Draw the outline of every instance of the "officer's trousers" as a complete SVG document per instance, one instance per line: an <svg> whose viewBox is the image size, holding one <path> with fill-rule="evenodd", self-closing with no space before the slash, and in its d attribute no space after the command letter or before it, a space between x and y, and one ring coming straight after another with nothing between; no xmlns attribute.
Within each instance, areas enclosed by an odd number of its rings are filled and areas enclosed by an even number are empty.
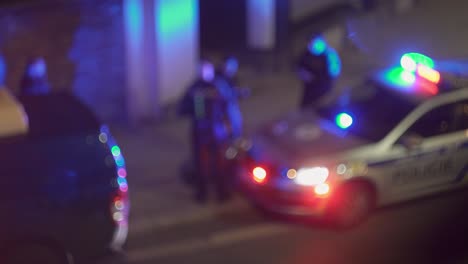
<svg viewBox="0 0 468 264"><path fill-rule="evenodd" d="M226 167L227 162L224 156L226 145L222 142L204 141L194 137L193 154L196 171L194 183L195 191L195 198L199 201L203 202L207 200L210 189L210 185L214 185L216 195L219 200L226 200L229 196L229 182L227 178Z"/></svg>

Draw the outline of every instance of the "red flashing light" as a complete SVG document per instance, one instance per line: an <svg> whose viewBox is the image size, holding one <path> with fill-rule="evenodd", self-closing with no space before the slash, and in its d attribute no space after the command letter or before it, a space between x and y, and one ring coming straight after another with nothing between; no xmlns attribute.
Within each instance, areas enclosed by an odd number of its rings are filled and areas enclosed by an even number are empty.
<svg viewBox="0 0 468 264"><path fill-rule="evenodd" d="M433 83L429 83L425 82L427 83L421 83L420 86L423 90L431 94L432 95L437 95L439 93L439 89L437 85Z"/></svg>
<svg viewBox="0 0 468 264"><path fill-rule="evenodd" d="M267 173L265 169L261 167L255 167L252 171L253 178L255 182L259 183L263 183L266 179L267 175Z"/></svg>

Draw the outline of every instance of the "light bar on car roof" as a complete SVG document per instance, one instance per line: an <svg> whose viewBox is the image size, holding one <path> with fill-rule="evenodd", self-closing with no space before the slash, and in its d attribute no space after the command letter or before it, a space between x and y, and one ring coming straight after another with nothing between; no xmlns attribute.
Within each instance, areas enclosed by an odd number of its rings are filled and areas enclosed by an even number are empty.
<svg viewBox="0 0 468 264"><path fill-rule="evenodd" d="M419 53L405 53L401 58L400 63L402 68L407 72L412 74L414 73L418 76L432 83L437 84L439 83L441 78L439 72L433 68L435 64L433 60L427 56Z"/></svg>
<svg viewBox="0 0 468 264"><path fill-rule="evenodd" d="M418 53L407 53L402 56L400 61L401 65L404 69L409 71L414 72L417 70L417 66L419 65L423 65L429 68L434 68L435 65L433 60L429 57L425 55Z"/></svg>
<svg viewBox="0 0 468 264"><path fill-rule="evenodd" d="M440 78L440 73L437 71L424 65L418 65L417 68L417 75L431 82L436 84L440 82L441 76Z"/></svg>

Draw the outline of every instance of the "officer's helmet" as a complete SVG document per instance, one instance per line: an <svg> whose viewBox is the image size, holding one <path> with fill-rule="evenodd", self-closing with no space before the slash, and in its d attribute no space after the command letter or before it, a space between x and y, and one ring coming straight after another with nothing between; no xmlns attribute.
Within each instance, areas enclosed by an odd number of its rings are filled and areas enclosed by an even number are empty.
<svg viewBox="0 0 468 264"><path fill-rule="evenodd" d="M224 59L224 74L228 76L228 77L232 77L236 75L239 67L239 63L236 57L232 56L229 56Z"/></svg>
<svg viewBox="0 0 468 264"><path fill-rule="evenodd" d="M39 57L39 58L32 59L29 63L27 67L27 71L26 73L28 77L33 78L45 78L47 73L47 67L46 63L44 59Z"/></svg>
<svg viewBox="0 0 468 264"><path fill-rule="evenodd" d="M203 80L207 82L211 82L214 79L215 75L215 71L213 63L205 60L201 62L200 67L200 75Z"/></svg>

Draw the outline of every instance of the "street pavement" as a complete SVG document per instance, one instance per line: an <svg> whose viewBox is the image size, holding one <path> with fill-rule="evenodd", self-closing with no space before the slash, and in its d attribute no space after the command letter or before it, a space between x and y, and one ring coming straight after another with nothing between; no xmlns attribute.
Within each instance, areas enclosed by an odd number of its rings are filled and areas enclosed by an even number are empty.
<svg viewBox="0 0 468 264"><path fill-rule="evenodd" d="M299 263L467 263L468 257L468 212L467 208L468 192L462 191L415 201L380 210L374 214L368 222L352 231L339 231L330 229L318 223L307 223L293 219L279 219L265 216L256 211L239 195L226 204L211 203L203 206L195 203L192 199L191 189L182 183L179 176L181 163L189 157L188 121L169 114L165 120L135 128L114 127L113 131L121 146L127 161L132 209L129 240L127 251L127 262L132 264L159 263ZM362 75L376 64L389 61L396 42L380 36L386 35L392 39L404 39L392 25L393 21L400 21L399 27L412 16L419 15L418 19L427 20L439 9L446 16L450 9L439 7L436 0L428 0L429 12L420 9L399 16L392 20L388 16L372 14L352 21L353 37L356 43L365 43L360 50L354 50L347 46L341 49L344 65L342 78L338 86L359 82ZM295 109L300 95L300 84L292 72L285 70L274 72L260 71L254 67L241 65L241 86L252 88L252 96L241 104L247 132L253 131L259 125ZM462 54L462 45L454 42L454 49L459 49L460 53L437 52L442 48L434 43L433 49L424 49L444 57ZM379 45L386 56L376 56ZM442 32L444 27L434 27L435 34ZM300 43L293 43L296 50L300 48ZM297 37L295 42L299 42L304 37ZM381 37L372 38L374 34Z"/></svg>
<svg viewBox="0 0 468 264"><path fill-rule="evenodd" d="M224 263L228 264L243 263L297 264L316 263L338 264L347 263L468 263L466 246L468 242L468 212L466 208L468 191L462 191L415 201L379 210L363 225L348 231L338 231L316 223L309 223L294 219L281 219L267 218L252 209L218 212L212 216L155 228L133 236L138 242L136 246L131 239L128 254L128 262L137 264L156 263Z"/></svg>

